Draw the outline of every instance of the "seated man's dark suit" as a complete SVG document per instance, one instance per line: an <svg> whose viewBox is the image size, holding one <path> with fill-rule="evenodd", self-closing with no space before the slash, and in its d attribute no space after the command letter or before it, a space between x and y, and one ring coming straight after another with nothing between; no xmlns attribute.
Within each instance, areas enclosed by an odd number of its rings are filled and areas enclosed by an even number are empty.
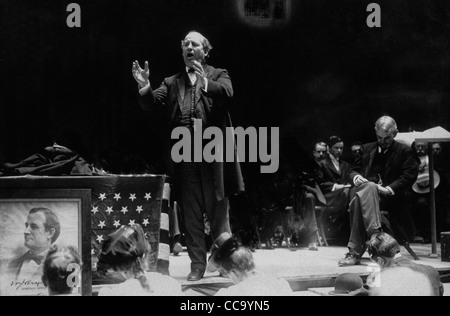
<svg viewBox="0 0 450 316"><path fill-rule="evenodd" d="M417 179L419 170L419 164L412 149L407 146L394 141L392 145L385 151L376 143L365 144L362 148L362 155L355 165L351 167L349 177L350 183L354 184L356 176L362 176L371 182L352 188L350 195L350 214L351 234L348 246L351 252L360 256L363 254L365 241L374 233L380 231L382 222L381 210L389 213L390 227L397 227L402 229L409 223L410 219L405 208L405 192L414 184ZM391 188L394 194L389 196L380 196L378 189L378 183L387 188Z"/></svg>
<svg viewBox="0 0 450 316"><path fill-rule="evenodd" d="M331 158L328 157L319 162L319 185L323 193L326 200L326 207L321 217L322 224L326 229L328 235L327 237L343 239L348 238L348 209L350 188L343 188L339 189L335 188L335 185L348 185L348 176L350 168L349 164L341 159L339 162L339 171L334 165Z"/></svg>
<svg viewBox="0 0 450 316"><path fill-rule="evenodd" d="M334 188L336 184L343 185L349 184L348 179L349 172L350 168L349 164L341 159L339 162L339 170L337 170L332 161L330 156L319 162L320 172L320 187L327 201L327 207L331 207L336 208L340 210L346 210L348 205L348 196L349 190L348 188L340 189L336 189Z"/></svg>

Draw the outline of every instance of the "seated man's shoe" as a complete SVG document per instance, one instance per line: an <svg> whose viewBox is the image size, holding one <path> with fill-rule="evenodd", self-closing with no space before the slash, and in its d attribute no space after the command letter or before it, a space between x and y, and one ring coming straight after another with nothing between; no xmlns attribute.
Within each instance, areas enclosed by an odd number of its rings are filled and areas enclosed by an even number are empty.
<svg viewBox="0 0 450 316"><path fill-rule="evenodd" d="M361 259L357 254L351 253L347 253L344 259L339 260L338 265L341 267L358 265L361 261Z"/></svg>
<svg viewBox="0 0 450 316"><path fill-rule="evenodd" d="M177 242L177 243L174 244L173 249L173 255L176 256L183 251L183 248L181 244Z"/></svg>
<svg viewBox="0 0 450 316"><path fill-rule="evenodd" d="M205 271L199 268L193 268L187 278L188 281L199 281L203 276Z"/></svg>

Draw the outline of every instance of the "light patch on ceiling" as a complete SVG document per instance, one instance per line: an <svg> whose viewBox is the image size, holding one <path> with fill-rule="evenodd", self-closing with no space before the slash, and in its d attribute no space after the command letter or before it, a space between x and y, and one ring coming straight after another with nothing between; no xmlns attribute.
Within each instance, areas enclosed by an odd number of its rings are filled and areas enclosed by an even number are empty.
<svg viewBox="0 0 450 316"><path fill-rule="evenodd" d="M286 24L290 21L291 15L291 0L235 0L239 18L245 22L254 26L262 27L281 26Z"/></svg>

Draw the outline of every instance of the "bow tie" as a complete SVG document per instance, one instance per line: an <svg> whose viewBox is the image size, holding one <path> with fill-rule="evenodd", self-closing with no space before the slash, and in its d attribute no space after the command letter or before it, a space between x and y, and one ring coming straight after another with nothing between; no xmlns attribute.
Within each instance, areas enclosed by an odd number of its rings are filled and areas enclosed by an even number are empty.
<svg viewBox="0 0 450 316"><path fill-rule="evenodd" d="M195 69L191 68L189 68L188 71L188 73L195 73Z"/></svg>
<svg viewBox="0 0 450 316"><path fill-rule="evenodd" d="M26 256L25 260L33 261L38 265L40 265L45 258L45 256L33 255L30 253Z"/></svg>

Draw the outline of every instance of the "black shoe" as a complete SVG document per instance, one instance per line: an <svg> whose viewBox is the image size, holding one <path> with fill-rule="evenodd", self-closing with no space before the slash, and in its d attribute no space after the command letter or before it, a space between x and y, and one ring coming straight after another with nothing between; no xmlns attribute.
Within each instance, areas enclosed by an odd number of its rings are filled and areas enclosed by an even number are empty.
<svg viewBox="0 0 450 316"><path fill-rule="evenodd" d="M338 265L338 266L343 267L348 266L352 266L360 264L361 260L361 257L356 254L352 253L347 253L344 259L339 260Z"/></svg>
<svg viewBox="0 0 450 316"><path fill-rule="evenodd" d="M188 281L199 281L203 276L205 271L199 268L193 268L187 278Z"/></svg>

